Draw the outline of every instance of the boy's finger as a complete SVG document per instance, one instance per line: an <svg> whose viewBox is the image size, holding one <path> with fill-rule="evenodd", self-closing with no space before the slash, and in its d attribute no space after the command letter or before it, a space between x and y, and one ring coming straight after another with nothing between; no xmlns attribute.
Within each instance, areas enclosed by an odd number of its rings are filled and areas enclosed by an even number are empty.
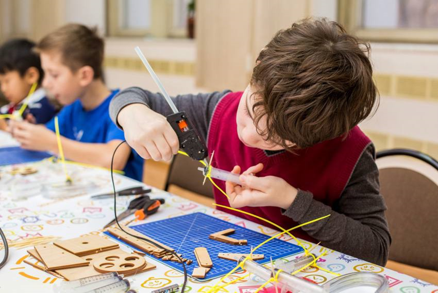
<svg viewBox="0 0 438 293"><path fill-rule="evenodd" d="M244 185L245 186L251 189L255 189L261 191L266 191L269 186L269 177L259 177L247 175L244 175L240 177L240 179Z"/></svg>
<svg viewBox="0 0 438 293"><path fill-rule="evenodd" d="M148 151L142 146L132 146L135 150L142 158L146 160L151 159L151 157Z"/></svg>
<svg viewBox="0 0 438 293"><path fill-rule="evenodd" d="M173 130L173 129L170 131L166 131L164 132L164 136L171 149L173 154L177 154L179 149L179 141L177 136Z"/></svg>
<svg viewBox="0 0 438 293"><path fill-rule="evenodd" d="M236 191L237 186L240 190L240 186L232 182L228 181L226 181L226 193L229 195L233 193L240 193L237 189ZM239 166L235 166L231 172L232 173L236 174L240 174L241 169L240 168ZM235 195L234 196L235 198Z"/></svg>
<svg viewBox="0 0 438 293"><path fill-rule="evenodd" d="M36 124L36 120L34 116L30 113L26 116L26 119L25 120L30 123L35 124Z"/></svg>
<svg viewBox="0 0 438 293"><path fill-rule="evenodd" d="M255 174L263 170L263 166L264 167L262 163L260 163L256 165L249 168L244 172L242 174L246 175Z"/></svg>
<svg viewBox="0 0 438 293"><path fill-rule="evenodd" d="M164 136L159 136L161 137L157 137L155 141L154 140L156 146L160 153L162 160L167 161L169 161L172 157L172 152L171 148L168 143Z"/></svg>
<svg viewBox="0 0 438 293"><path fill-rule="evenodd" d="M13 134L14 138L18 139L16 140L21 140L25 138L27 138L28 134L29 133L25 130L23 130L17 127L16 126L13 130Z"/></svg>
<svg viewBox="0 0 438 293"><path fill-rule="evenodd" d="M147 142L145 145L146 150L148 151L151 157L154 161L160 161L162 158L161 154L159 150L155 144L154 142Z"/></svg>

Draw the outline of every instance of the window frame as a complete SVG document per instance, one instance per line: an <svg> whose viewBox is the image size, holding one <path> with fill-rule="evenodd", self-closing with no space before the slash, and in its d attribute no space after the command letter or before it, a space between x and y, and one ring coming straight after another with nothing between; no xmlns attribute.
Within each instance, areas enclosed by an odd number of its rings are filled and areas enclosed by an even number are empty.
<svg viewBox="0 0 438 293"><path fill-rule="evenodd" d="M178 29L173 26L173 0L151 0L151 20L150 29L128 29L120 27L120 9L121 9L120 5L122 0L107 0L107 33L109 37L120 37L143 38L151 37L156 38L187 38L186 29ZM153 17L158 15L161 17Z"/></svg>
<svg viewBox="0 0 438 293"><path fill-rule="evenodd" d="M361 39L368 41L383 42L423 43L438 44L438 28L410 29L403 28L393 29L376 28L370 29L365 29L359 25L362 21L362 6L363 0L338 0L338 21L351 33Z"/></svg>

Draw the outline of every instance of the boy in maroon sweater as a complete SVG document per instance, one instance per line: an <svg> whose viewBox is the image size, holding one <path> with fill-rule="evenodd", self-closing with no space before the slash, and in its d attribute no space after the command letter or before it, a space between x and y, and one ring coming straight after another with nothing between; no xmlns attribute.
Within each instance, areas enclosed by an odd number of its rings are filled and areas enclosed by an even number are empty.
<svg viewBox="0 0 438 293"><path fill-rule="evenodd" d="M365 53L369 52L369 45L360 43L337 24L324 20L306 20L278 33L258 56L250 83L244 92L232 93L228 91L206 94L178 96L173 99L178 109L186 112L202 139L206 140L209 153L215 152L213 166L240 174L244 170L240 178L242 186L231 183L218 182L219 186L226 187L230 200L215 190L215 199L218 203L241 209L265 218L287 229L310 220L330 214L328 218L306 226L294 234L302 238L321 241L324 246L382 265L386 263L391 240L384 212L386 208L382 197L379 192L378 171L374 160L375 152L373 144L356 125L370 114L375 103L377 94L372 78L372 67ZM170 114L170 109L161 95L132 87L120 93L112 102L110 108L112 119L124 129L127 142L145 159L168 160L178 151L179 143L176 135L164 116ZM247 217L239 212L235 214L242 217Z"/></svg>

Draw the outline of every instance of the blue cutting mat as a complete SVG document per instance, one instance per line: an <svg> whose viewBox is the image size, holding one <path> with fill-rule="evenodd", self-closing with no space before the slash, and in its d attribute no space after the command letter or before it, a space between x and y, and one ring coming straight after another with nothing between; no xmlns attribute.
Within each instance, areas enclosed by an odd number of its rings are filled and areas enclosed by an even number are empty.
<svg viewBox="0 0 438 293"><path fill-rule="evenodd" d="M21 164L31 162L40 161L51 156L50 154L46 152L25 150L19 147L8 147L4 148L0 148L0 166L6 165Z"/></svg>
<svg viewBox="0 0 438 293"><path fill-rule="evenodd" d="M191 259L194 262L190 265L186 265L188 274L191 275L194 268L198 266L194 252L195 247L206 247L209 253L213 263L213 267L208 273L205 279L200 280L204 281L222 276L226 274L236 266L236 262L218 258L218 253L249 253L252 246L254 248L261 243L271 237L213 217L202 213L195 213L186 215L129 227L158 241L172 248L177 252L182 254L183 258ZM303 252L302 248L296 245L278 239L274 239L256 250L255 254L264 254L265 258L256 262L265 263L270 261L271 256L273 260ZM210 234L224 230L230 228L235 229L235 233L227 236L237 239L246 239L249 244L240 246L224 243L209 239ZM163 261L151 256L161 262L183 273L183 265L172 261Z"/></svg>

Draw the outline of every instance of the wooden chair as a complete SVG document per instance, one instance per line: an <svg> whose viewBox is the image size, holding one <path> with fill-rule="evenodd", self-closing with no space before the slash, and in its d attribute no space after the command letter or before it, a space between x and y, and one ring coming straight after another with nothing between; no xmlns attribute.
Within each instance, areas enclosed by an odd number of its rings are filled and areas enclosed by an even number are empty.
<svg viewBox="0 0 438 293"><path fill-rule="evenodd" d="M191 200L211 207L212 203L214 202L213 187L208 178L203 186L204 177L201 171L198 170L198 167L203 167L200 163L186 156L180 155L175 155L170 166L164 189L172 193L182 196Z"/></svg>

